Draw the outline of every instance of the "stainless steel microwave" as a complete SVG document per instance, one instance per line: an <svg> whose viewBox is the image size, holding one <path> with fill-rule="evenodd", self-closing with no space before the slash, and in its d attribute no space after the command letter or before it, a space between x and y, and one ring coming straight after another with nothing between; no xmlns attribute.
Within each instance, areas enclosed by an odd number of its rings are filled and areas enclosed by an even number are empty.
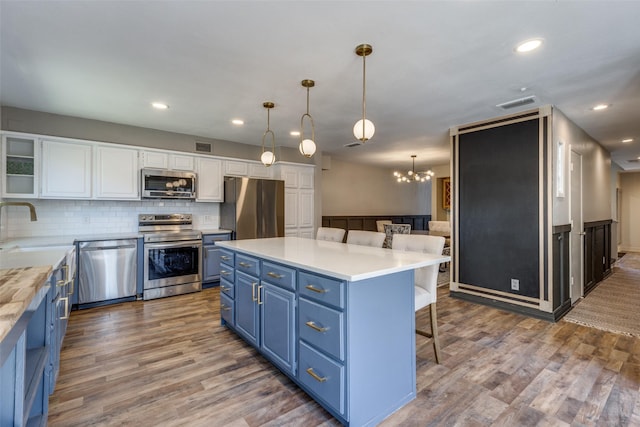
<svg viewBox="0 0 640 427"><path fill-rule="evenodd" d="M196 199L196 174L192 172L187 172L159 169L151 169L147 168L141 170L141 186L143 199L169 199L192 200Z"/></svg>

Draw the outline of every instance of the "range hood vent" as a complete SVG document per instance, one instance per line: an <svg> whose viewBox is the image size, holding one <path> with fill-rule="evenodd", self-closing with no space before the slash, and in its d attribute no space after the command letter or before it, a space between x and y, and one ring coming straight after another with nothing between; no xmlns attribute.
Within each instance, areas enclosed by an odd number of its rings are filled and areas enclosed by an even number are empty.
<svg viewBox="0 0 640 427"><path fill-rule="evenodd" d="M212 151L212 144L204 142L197 142L196 140L195 145L195 152L211 153Z"/></svg>
<svg viewBox="0 0 640 427"><path fill-rule="evenodd" d="M498 104L496 106L502 109L509 109L526 105L531 104L535 102L535 95L530 95L532 96L529 96Z"/></svg>

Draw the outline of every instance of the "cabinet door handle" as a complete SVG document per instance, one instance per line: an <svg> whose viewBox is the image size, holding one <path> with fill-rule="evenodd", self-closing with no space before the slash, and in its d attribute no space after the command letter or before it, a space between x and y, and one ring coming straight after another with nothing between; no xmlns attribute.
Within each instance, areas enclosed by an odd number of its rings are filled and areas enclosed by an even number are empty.
<svg viewBox="0 0 640 427"><path fill-rule="evenodd" d="M71 295L74 293L75 289L75 273L70 282L71 283L70 290L69 288L68 294Z"/></svg>
<svg viewBox="0 0 640 427"><path fill-rule="evenodd" d="M252 301L257 301L256 292L256 290L257 282L253 282L251 283L252 287Z"/></svg>
<svg viewBox="0 0 640 427"><path fill-rule="evenodd" d="M284 275L281 275L274 272L268 272L267 274L268 276L273 278L280 279L284 277Z"/></svg>
<svg viewBox="0 0 640 427"><path fill-rule="evenodd" d="M304 324L309 327L319 332L325 332L329 329L328 328L322 327L317 326L313 321L308 321Z"/></svg>
<svg viewBox="0 0 640 427"><path fill-rule="evenodd" d="M226 305L227 304L221 304L221 311L230 311L231 309L231 307Z"/></svg>
<svg viewBox="0 0 640 427"><path fill-rule="evenodd" d="M247 268L249 268L253 265L252 264L244 262L240 262L239 265L242 267Z"/></svg>
<svg viewBox="0 0 640 427"><path fill-rule="evenodd" d="M62 268L64 271L65 283L68 283L69 281L70 269L68 264L66 264L62 266Z"/></svg>
<svg viewBox="0 0 640 427"><path fill-rule="evenodd" d="M225 255L221 255L220 259L221 258L224 261L229 261L231 258Z"/></svg>
<svg viewBox="0 0 640 427"><path fill-rule="evenodd" d="M263 288L263 286L258 286L257 294L258 292L257 301L258 305L262 305L263 303L263 301L261 299L261 292Z"/></svg>
<svg viewBox="0 0 640 427"><path fill-rule="evenodd" d="M65 301L65 306L64 311L65 315L59 318L62 320L70 319L69 318L69 313L70 315L69 306L69 299L68 297L64 297L60 299Z"/></svg>
<svg viewBox="0 0 640 427"><path fill-rule="evenodd" d="M305 288L311 291L318 293L324 293L328 292L326 290L317 288L310 284L305 287Z"/></svg>
<svg viewBox="0 0 640 427"><path fill-rule="evenodd" d="M306 371L307 373L317 381L321 383L326 382L327 378L325 377L321 377L314 372L313 369L314 368L308 368Z"/></svg>

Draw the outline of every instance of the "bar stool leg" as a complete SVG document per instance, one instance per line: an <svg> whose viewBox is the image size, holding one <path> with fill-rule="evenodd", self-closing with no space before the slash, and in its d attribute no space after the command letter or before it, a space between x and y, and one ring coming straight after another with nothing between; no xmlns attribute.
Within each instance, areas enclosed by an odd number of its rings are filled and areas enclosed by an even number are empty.
<svg viewBox="0 0 640 427"><path fill-rule="evenodd" d="M430 309L431 321L431 328L433 344L436 361L436 363L440 364L441 357L440 354L440 348L438 332L437 319L436 305L437 304L433 303L429 305Z"/></svg>

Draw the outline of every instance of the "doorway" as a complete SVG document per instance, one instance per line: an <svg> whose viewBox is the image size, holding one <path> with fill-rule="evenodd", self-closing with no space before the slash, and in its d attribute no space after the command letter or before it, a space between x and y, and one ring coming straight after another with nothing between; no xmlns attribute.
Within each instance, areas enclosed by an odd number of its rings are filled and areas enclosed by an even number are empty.
<svg viewBox="0 0 640 427"><path fill-rule="evenodd" d="M582 155L571 150L571 182L570 203L571 229L570 246L571 266L570 293L571 303L575 304L577 300L583 296L584 288L583 278L584 272L584 246L583 241L585 233L584 232L582 202Z"/></svg>

